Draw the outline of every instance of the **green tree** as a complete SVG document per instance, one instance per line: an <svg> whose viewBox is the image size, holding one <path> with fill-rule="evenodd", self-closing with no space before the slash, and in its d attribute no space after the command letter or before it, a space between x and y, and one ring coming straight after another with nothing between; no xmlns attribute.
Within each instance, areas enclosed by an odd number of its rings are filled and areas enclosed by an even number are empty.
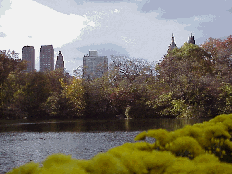
<svg viewBox="0 0 232 174"><path fill-rule="evenodd" d="M25 70L26 66L26 62L22 61L19 59L8 58L5 54L0 54L0 84L1 86L4 83L10 73L16 73L16 74L22 71L23 70Z"/></svg>
<svg viewBox="0 0 232 174"><path fill-rule="evenodd" d="M159 111L161 115L186 117L190 117L194 116L197 117L210 115L212 111L216 115L218 111L214 106L216 103L218 95L218 89L214 79L213 68L213 64L211 55L202 48L196 45L192 44L185 43L180 49L176 48L171 51L166 55L161 63L157 65L158 83L166 88L159 92L162 92L156 98L148 102L148 104Z"/></svg>
<svg viewBox="0 0 232 174"><path fill-rule="evenodd" d="M20 103L20 108L25 112L27 113L28 118L43 118L47 116L45 111L43 110L42 105L47 99L50 95L51 93L51 89L52 89L48 78L46 74L42 72L33 72L31 73L26 73L25 76L25 84L20 91L19 90L16 97L18 100L19 105Z"/></svg>
<svg viewBox="0 0 232 174"><path fill-rule="evenodd" d="M17 107L16 109L13 102L14 100L14 94L17 90L18 86L18 81L20 78L22 74L22 71L26 68L26 64L25 62L18 59L15 59L9 58L4 54L0 54L0 109L1 117L3 118L12 117L13 114L17 113Z"/></svg>
<svg viewBox="0 0 232 174"><path fill-rule="evenodd" d="M63 89L61 94L62 96L61 98L66 101L67 101L68 109L62 108L61 109L62 111L60 112L67 110L67 112L66 112L68 117L74 117L72 116L78 117L83 116L85 110L85 106L84 93L84 89L82 84L82 80L77 78L72 78L71 83L69 84L65 83L62 78L61 80L60 78L61 85Z"/></svg>
<svg viewBox="0 0 232 174"><path fill-rule="evenodd" d="M112 61L109 67L108 72L101 77L93 80L84 81L85 90L86 108L88 107L86 115L96 118L102 117L107 118L113 118L117 115L125 115L126 109L128 114L132 117L141 117L148 106L146 106L146 102L149 97L146 89L148 84L151 84L154 77L155 68L154 64L142 59L137 59L125 57L115 56L110 57Z"/></svg>
<svg viewBox="0 0 232 174"><path fill-rule="evenodd" d="M60 78L59 81L61 88L62 88L60 92L55 91L51 92L50 96L47 99L42 105L42 107L46 112L49 116L51 118L55 118L66 119L76 117L80 117L84 115L85 108L84 91L84 90L81 79L73 78L68 79L62 78Z"/></svg>
<svg viewBox="0 0 232 174"><path fill-rule="evenodd" d="M111 105L110 98L110 94L113 89L110 83L110 81L107 73L100 78L94 78L96 79L89 81L90 80L85 80L84 79L83 84L85 91L84 97L86 102L86 110L85 114L87 117L94 118L107 118L112 117L115 113L115 108Z"/></svg>

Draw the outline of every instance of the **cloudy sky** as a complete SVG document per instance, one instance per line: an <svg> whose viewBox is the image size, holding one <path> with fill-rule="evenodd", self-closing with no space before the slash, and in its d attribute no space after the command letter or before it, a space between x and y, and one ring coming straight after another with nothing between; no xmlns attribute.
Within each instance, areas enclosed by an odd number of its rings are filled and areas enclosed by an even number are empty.
<svg viewBox="0 0 232 174"><path fill-rule="evenodd" d="M179 48L187 41L192 32L195 37L196 44L201 45L208 37L219 38L225 38L232 34L232 0L195 0L193 1L187 0L92 0L0 0L0 50L15 50L21 59L22 47L28 45L35 47L36 63L36 69L39 70L39 50L42 45L53 45L56 57L60 49L64 57L65 65L68 72L72 74L73 70L82 64L83 55L87 55L89 50L98 50L99 54L104 56L117 55L127 55L131 57L146 59L150 61L156 61L160 60L167 50L168 46L171 42L172 32L174 35L176 44Z"/></svg>

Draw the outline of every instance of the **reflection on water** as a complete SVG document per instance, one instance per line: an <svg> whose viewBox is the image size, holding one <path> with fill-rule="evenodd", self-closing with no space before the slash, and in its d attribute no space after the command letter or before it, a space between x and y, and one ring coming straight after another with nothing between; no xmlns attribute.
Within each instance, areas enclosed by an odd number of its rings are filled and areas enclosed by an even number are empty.
<svg viewBox="0 0 232 174"><path fill-rule="evenodd" d="M198 123L205 121L204 119L146 119L142 120L126 119L120 120L81 120L63 121L59 121L55 120L47 122L36 122L20 123L14 124L0 125L0 132L20 131L23 132L85 132L106 131L141 131L150 129L154 129L163 128L169 130L169 131L178 129L183 127L184 125Z"/></svg>
<svg viewBox="0 0 232 174"><path fill-rule="evenodd" d="M73 158L82 159L89 159L100 152L104 152L113 147L121 145L127 142L133 142L134 137L140 132L145 130L152 129L164 128L168 130L174 130L182 127L187 124L192 124L205 121L203 120L196 120L190 119L186 120L182 119L177 120L175 119L158 119L136 120L79 120L58 122L54 120L49 122L11 124L5 125L0 125L0 174L5 173L11 169L31 161L40 162L44 160L49 154L58 153L71 154Z"/></svg>

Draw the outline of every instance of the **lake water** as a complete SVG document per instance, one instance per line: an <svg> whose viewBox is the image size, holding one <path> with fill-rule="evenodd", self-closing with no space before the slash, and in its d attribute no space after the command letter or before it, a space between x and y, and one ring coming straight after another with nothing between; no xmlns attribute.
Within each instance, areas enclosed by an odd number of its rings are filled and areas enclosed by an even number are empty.
<svg viewBox="0 0 232 174"><path fill-rule="evenodd" d="M62 121L51 120L42 122L33 122L25 121L25 123L7 124L0 124L0 174L5 173L11 169L31 161L37 162L41 162L49 155L56 153L70 154L73 158L82 159L89 159L100 152L104 152L113 147L121 145L127 142L134 142L133 140L136 135L142 131L152 129L164 128L170 131L173 130L184 127L184 125L198 123L205 121L207 119L157 119L135 120L84 120Z"/></svg>

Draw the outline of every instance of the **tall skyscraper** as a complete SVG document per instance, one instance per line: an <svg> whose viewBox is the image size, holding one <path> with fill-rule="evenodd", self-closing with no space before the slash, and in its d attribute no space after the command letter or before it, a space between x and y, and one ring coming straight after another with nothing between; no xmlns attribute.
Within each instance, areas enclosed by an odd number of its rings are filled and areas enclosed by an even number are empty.
<svg viewBox="0 0 232 174"><path fill-rule="evenodd" d="M107 56L98 56L98 52L96 51L89 51L89 55L84 55L83 60L83 78L91 80L91 79L103 77L102 76L106 71L107 73L108 67L108 60Z"/></svg>
<svg viewBox="0 0 232 174"><path fill-rule="evenodd" d="M42 45L40 49L40 70L41 72L48 71L53 71L54 69L54 50L52 45Z"/></svg>
<svg viewBox="0 0 232 174"><path fill-rule="evenodd" d="M22 49L22 60L28 61L27 62L27 69L24 71L28 72L31 72L35 70L35 50L33 46L24 46Z"/></svg>
<svg viewBox="0 0 232 174"><path fill-rule="evenodd" d="M59 55L57 57L55 68L56 69L60 69L60 68L64 69L64 65L63 56L61 53L61 51L59 51Z"/></svg>

